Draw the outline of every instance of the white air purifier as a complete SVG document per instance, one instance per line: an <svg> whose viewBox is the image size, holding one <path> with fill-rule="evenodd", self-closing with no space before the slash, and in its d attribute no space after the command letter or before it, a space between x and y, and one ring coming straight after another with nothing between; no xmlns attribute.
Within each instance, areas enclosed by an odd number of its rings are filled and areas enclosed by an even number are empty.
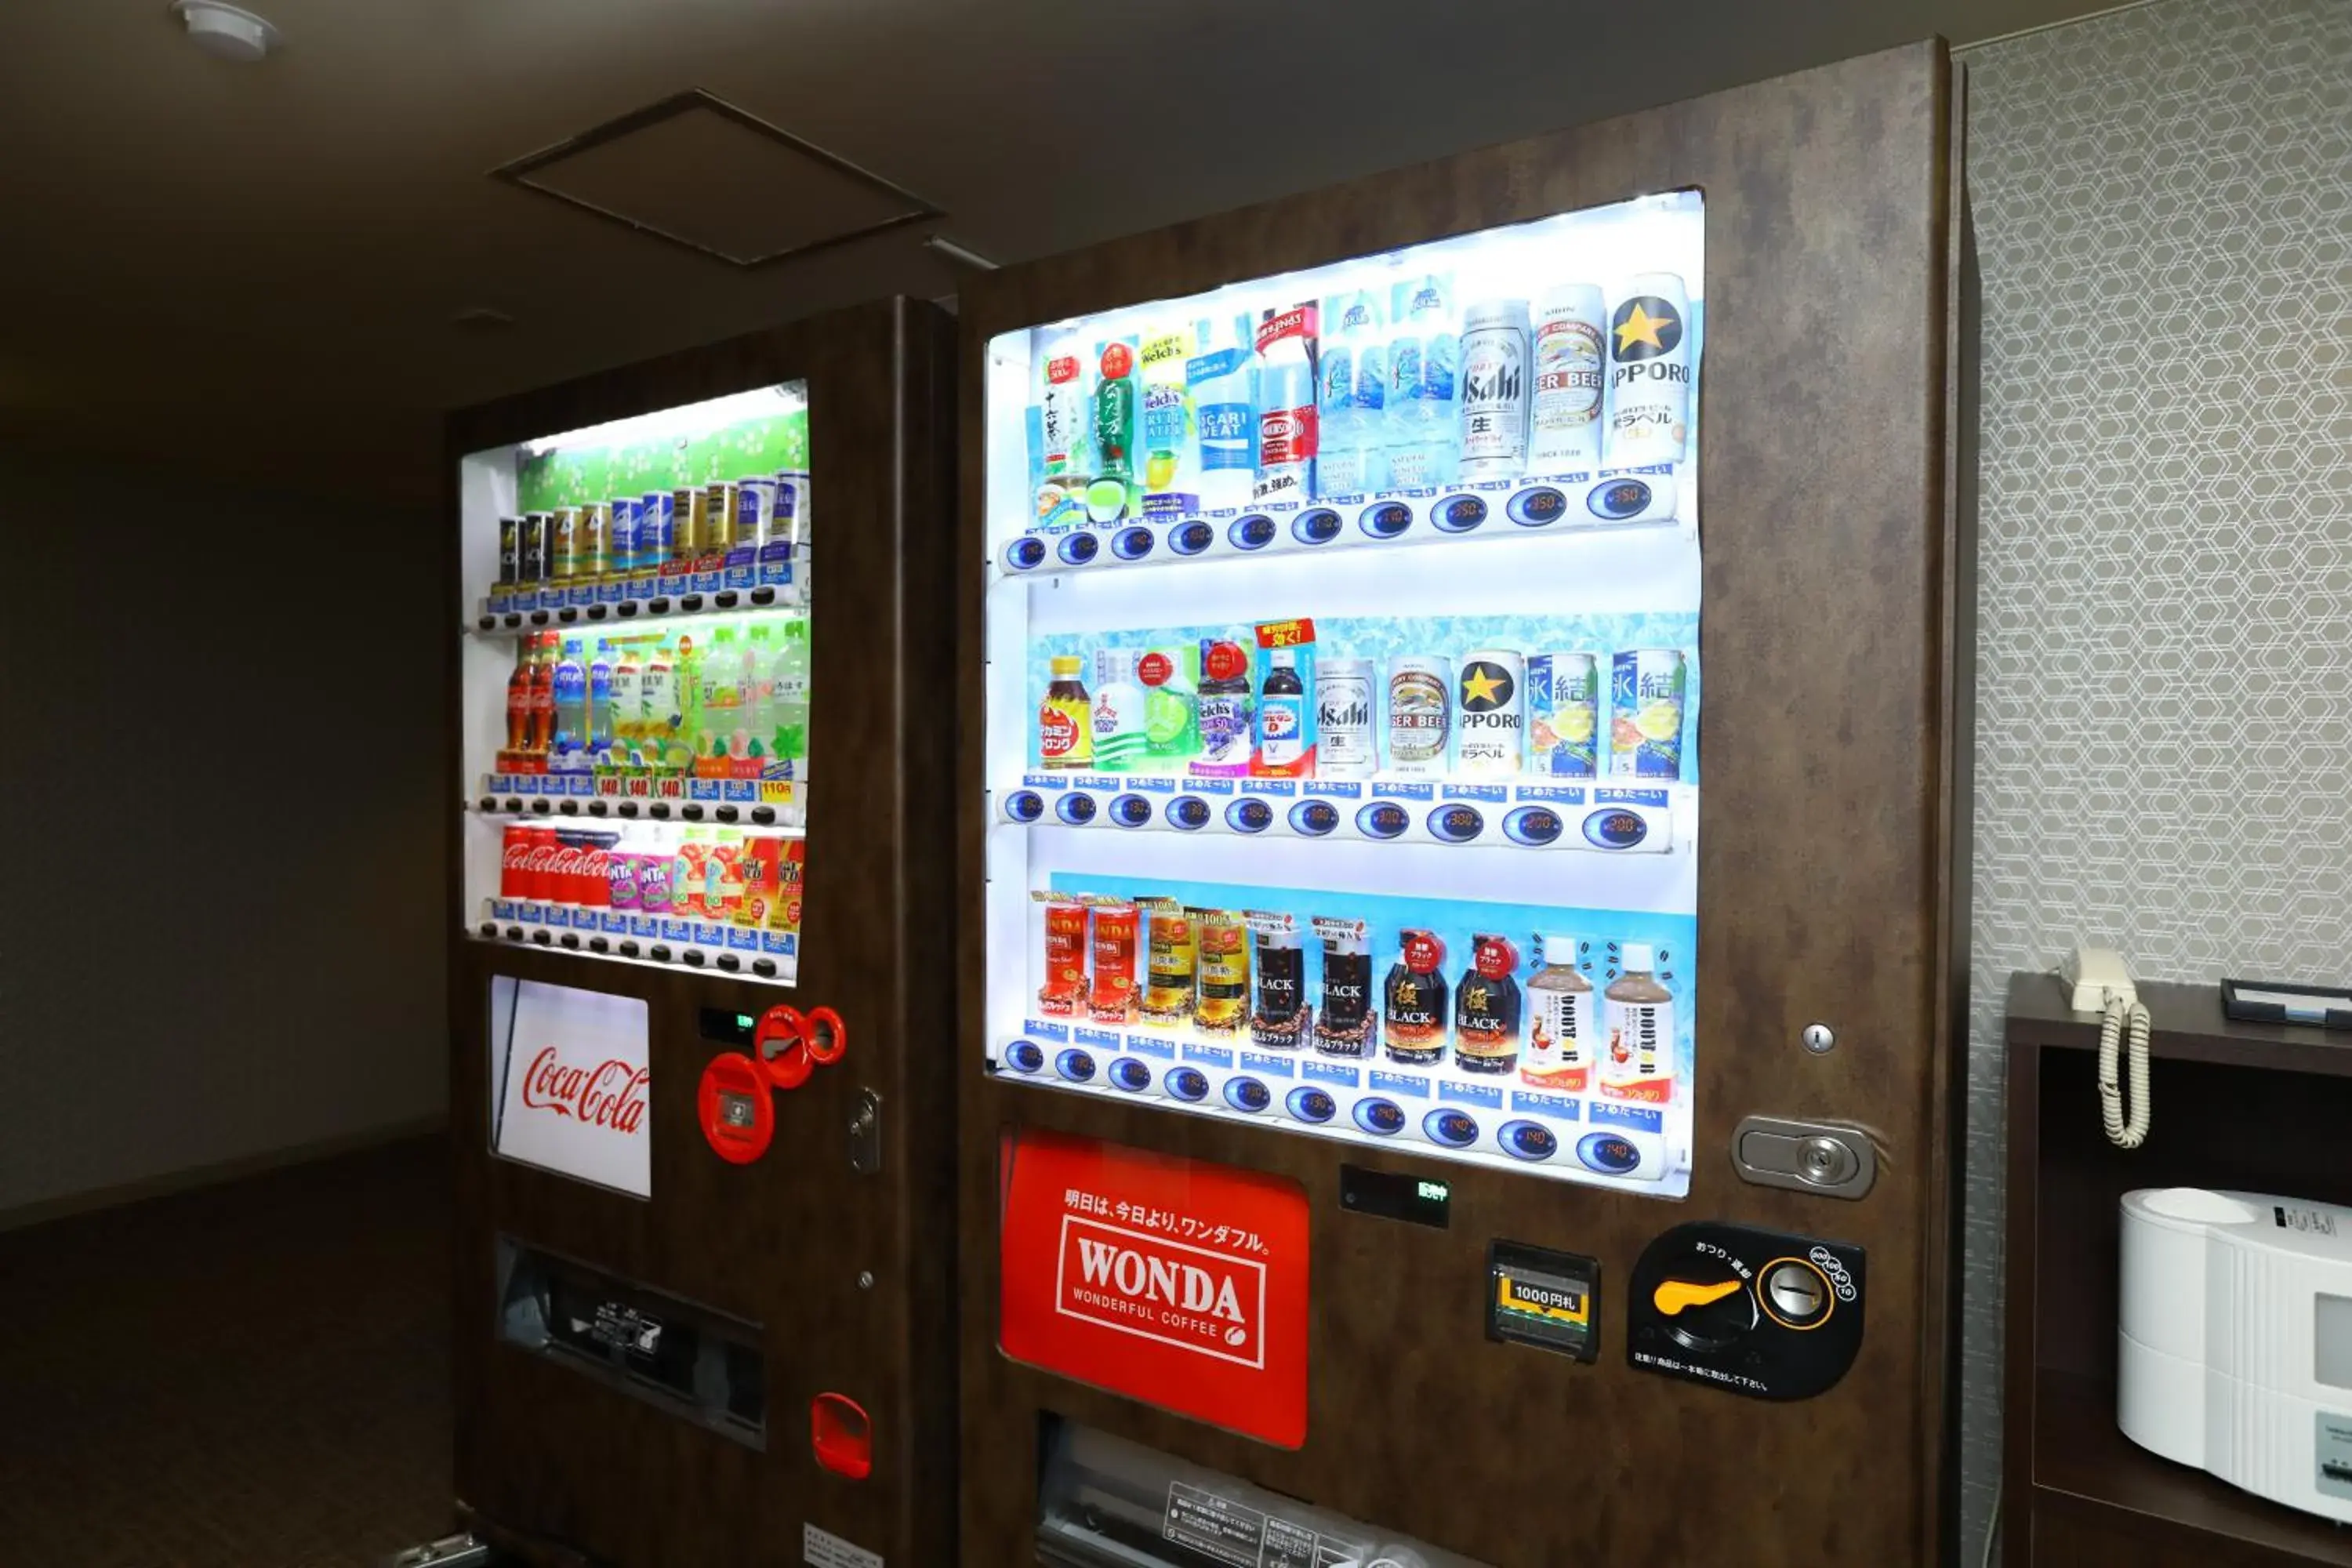
<svg viewBox="0 0 2352 1568"><path fill-rule="evenodd" d="M2352 1209L2257 1194L2167 1187L2129 1192L2122 1199L2117 1420L2126 1436L2164 1458L2200 1468L2256 1495L2337 1521L2352 1523Z"/></svg>

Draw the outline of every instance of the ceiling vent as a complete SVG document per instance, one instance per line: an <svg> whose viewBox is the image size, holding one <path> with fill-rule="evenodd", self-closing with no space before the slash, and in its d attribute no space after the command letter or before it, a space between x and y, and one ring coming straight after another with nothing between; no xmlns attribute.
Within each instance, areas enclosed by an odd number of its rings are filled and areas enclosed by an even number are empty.
<svg viewBox="0 0 2352 1568"><path fill-rule="evenodd" d="M942 215L926 201L698 88L619 117L491 171L495 177L740 268L759 268Z"/></svg>

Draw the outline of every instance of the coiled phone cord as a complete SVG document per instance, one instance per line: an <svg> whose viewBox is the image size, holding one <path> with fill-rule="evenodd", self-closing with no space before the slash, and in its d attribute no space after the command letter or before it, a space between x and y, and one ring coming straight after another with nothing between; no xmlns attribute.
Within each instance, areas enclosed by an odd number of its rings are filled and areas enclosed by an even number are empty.
<svg viewBox="0 0 2352 1568"><path fill-rule="evenodd" d="M2151 1025L2149 1011L2144 1005L2116 997L2108 1001L2102 1024L2098 1061L2098 1087L2105 1134L2111 1143L2127 1150L2141 1146L2150 1123L2148 1040ZM2127 1030L2130 1116L2125 1114L2119 1058Z"/></svg>

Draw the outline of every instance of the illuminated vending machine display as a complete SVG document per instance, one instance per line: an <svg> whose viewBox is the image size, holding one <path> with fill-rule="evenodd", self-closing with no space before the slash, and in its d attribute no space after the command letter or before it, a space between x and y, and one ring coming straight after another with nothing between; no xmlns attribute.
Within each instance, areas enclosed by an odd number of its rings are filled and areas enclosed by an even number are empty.
<svg viewBox="0 0 2352 1568"><path fill-rule="evenodd" d="M708 968L790 985L799 969L809 775L814 536L806 385L792 382L467 455L459 467L473 617L462 659L466 907L479 935L628 962Z"/></svg>
<svg viewBox="0 0 2352 1568"><path fill-rule="evenodd" d="M1689 1190L1696 1065L1711 1046L1693 1032L1702 769L1700 405L1707 283L1702 195L1678 190L995 335L985 363L987 1058L1000 1079L1304 1137L1381 1146L1673 1199Z"/></svg>

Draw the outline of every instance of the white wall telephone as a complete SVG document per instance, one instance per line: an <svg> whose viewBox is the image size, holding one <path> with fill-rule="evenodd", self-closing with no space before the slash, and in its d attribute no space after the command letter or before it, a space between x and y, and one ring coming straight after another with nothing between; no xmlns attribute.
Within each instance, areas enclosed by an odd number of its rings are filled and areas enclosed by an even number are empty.
<svg viewBox="0 0 2352 1568"><path fill-rule="evenodd" d="M2118 952L2111 948L2078 946L2062 965L2061 975L2072 987L2071 1007L2075 1011L2104 1013L2098 1063L2098 1085L2105 1131L2111 1143L2132 1150L2144 1142L2150 1119L2147 1042L2151 1025L2147 1008L2137 1001L2136 988ZM2123 1079L2126 1035L2128 1038L2129 1113L2126 1114Z"/></svg>

